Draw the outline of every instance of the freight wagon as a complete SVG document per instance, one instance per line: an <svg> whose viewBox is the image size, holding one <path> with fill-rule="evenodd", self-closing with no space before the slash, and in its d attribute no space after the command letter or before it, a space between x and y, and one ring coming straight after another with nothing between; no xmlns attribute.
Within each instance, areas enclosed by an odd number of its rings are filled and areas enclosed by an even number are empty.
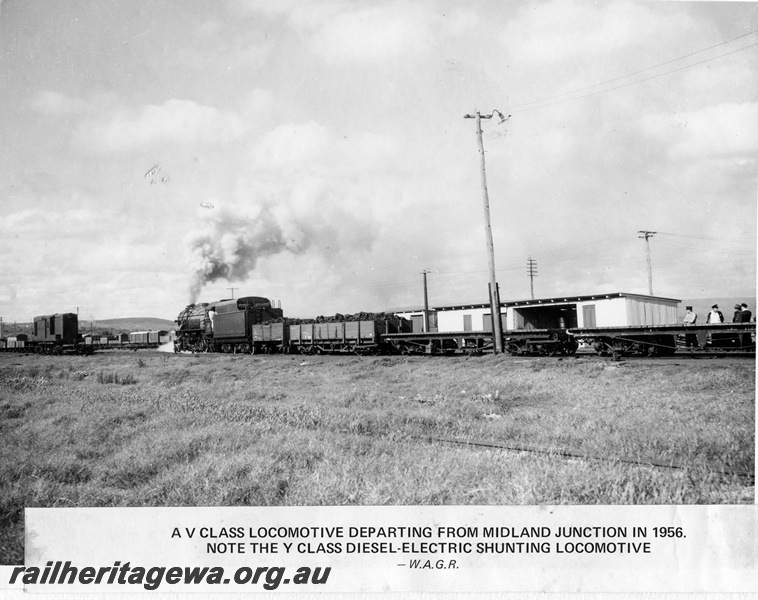
<svg viewBox="0 0 758 600"><path fill-rule="evenodd" d="M7 337L7 348L20 350L27 348L28 336L25 334L20 334L16 335Z"/></svg>
<svg viewBox="0 0 758 600"><path fill-rule="evenodd" d="M359 354L375 354L389 351L391 347L382 337L388 334L397 333L402 327L401 323L394 319L389 319L384 315L373 319L296 323L288 326L289 338L289 349L302 353L315 354L345 352Z"/></svg>
<svg viewBox="0 0 758 600"><path fill-rule="evenodd" d="M128 347L133 350L149 348L158 348L162 343L166 343L168 334L168 331L158 330L150 330L148 331L144 331L132 332L128 334Z"/></svg>

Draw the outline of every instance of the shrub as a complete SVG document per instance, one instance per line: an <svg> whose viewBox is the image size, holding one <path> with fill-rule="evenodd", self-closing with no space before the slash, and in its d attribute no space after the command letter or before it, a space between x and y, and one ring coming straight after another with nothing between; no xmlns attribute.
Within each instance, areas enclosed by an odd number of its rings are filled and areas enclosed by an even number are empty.
<svg viewBox="0 0 758 600"><path fill-rule="evenodd" d="M121 375L115 372L108 372L100 371L97 375L97 382L103 384L110 384L110 383L122 385L132 385L137 383L137 379L131 374Z"/></svg>

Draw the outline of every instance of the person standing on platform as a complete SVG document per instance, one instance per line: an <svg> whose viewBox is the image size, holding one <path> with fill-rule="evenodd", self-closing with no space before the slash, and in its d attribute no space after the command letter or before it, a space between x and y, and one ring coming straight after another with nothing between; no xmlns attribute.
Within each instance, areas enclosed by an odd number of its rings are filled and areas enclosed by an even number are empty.
<svg viewBox="0 0 758 600"><path fill-rule="evenodd" d="M697 320L697 314L693 312L693 306L686 306L686 313L683 320L684 325L687 326L695 325ZM697 335L693 333L686 333L685 336L685 344L687 348L693 347L696 348L700 346L697 339Z"/></svg>
<svg viewBox="0 0 758 600"><path fill-rule="evenodd" d="M711 309L708 315L706 322L710 324L715 323L724 323L724 318L723 314L719 309L717 304L714 304Z"/></svg>
<svg viewBox="0 0 758 600"><path fill-rule="evenodd" d="M740 314L742 323L750 323L752 318L752 313L749 309L747 303L741 303L741 312ZM743 332L741 336L741 344L743 348L753 346L754 344L752 334L747 332Z"/></svg>
<svg viewBox="0 0 758 600"><path fill-rule="evenodd" d="M740 303L734 305L735 312L734 313L732 322L734 323L738 323L742 322L742 318L741 316L742 308Z"/></svg>
<svg viewBox="0 0 758 600"><path fill-rule="evenodd" d="M741 306L741 322L750 322L752 317L752 312L748 309L748 305L746 303L742 303Z"/></svg>

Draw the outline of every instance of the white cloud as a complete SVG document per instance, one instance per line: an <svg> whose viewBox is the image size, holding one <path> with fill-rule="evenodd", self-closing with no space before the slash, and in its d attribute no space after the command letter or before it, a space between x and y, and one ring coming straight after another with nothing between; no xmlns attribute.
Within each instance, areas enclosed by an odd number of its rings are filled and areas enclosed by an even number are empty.
<svg viewBox="0 0 758 600"><path fill-rule="evenodd" d="M407 59L422 55L428 51L434 40L429 14L420 6L402 2L373 6L337 15L320 25L313 35L312 44L317 53L329 63L373 63L393 59Z"/></svg>
<svg viewBox="0 0 758 600"><path fill-rule="evenodd" d="M39 232L45 232L44 240L63 238L74 238L94 230L97 226L92 223L92 213L84 209L70 210L43 210L34 208L20 210L0 217L0 233L9 236L39 236Z"/></svg>
<svg viewBox="0 0 758 600"><path fill-rule="evenodd" d="M410 59L425 54L435 42L433 31L437 16L430 8L430 4L398 1L369 4L325 2L262 2L258 0L248 0L237 4L238 8L269 16L284 15L299 33L303 35L316 54L329 64L368 63L375 64L383 61L397 59ZM460 29L469 26L472 17L459 10L454 10L449 26Z"/></svg>
<svg viewBox="0 0 758 600"><path fill-rule="evenodd" d="M514 62L571 62L579 58L583 63L586 56L596 56L599 61L617 51L644 46L648 40L659 39L664 35L671 36L671 24L653 9L642 3L610 2L597 4L572 0L554 0L543 4L527 4L515 20L510 21L501 34L501 40Z"/></svg>
<svg viewBox="0 0 758 600"><path fill-rule="evenodd" d="M253 119L260 119L260 116L271 110L274 105L274 95L270 90L262 89L254 89L245 96L242 108L243 114Z"/></svg>
<svg viewBox="0 0 758 600"><path fill-rule="evenodd" d="M457 36L467 34L480 25L480 19L478 14L466 8L455 7L447 13L443 15L442 25L450 33Z"/></svg>
<svg viewBox="0 0 758 600"><path fill-rule="evenodd" d="M758 152L758 103L749 103L739 104L726 103L715 106L708 106L699 110L677 113L661 113L643 116L639 122L645 135L657 143L665 146L665 150L670 157L675 159L712 158L727 158L749 160L754 160Z"/></svg>
<svg viewBox="0 0 758 600"><path fill-rule="evenodd" d="M122 108L114 110L111 114L83 124L77 135L77 141L100 150L111 151L118 151L144 148L154 143L168 142L191 143L195 142L216 143L228 142L242 136L247 130L247 123L234 113L198 104L189 100L171 99L160 105L149 105L137 110Z"/></svg>
<svg viewBox="0 0 758 600"><path fill-rule="evenodd" d="M58 92L48 90L44 90L37 93L31 104L34 109L43 114L54 116L60 116L84 110L87 106L86 102L80 99L70 97Z"/></svg>
<svg viewBox="0 0 758 600"><path fill-rule="evenodd" d="M370 132L365 132L349 137L340 138L323 125L314 122L299 124L289 124L278 127L261 138L251 150L251 159L254 169L273 170L282 169L322 175L335 172L350 173L356 177L374 173L387 167L388 163L395 162L398 150L395 140L391 136Z"/></svg>

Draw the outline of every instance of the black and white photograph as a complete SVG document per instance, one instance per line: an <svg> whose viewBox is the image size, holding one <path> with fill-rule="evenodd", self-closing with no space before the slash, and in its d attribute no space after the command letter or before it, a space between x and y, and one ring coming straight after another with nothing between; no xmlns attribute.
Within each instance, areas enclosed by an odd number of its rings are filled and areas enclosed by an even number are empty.
<svg viewBox="0 0 758 600"><path fill-rule="evenodd" d="M435 538L428 565L467 591L472 580L488 591L594 591L556 580L526 590L473 577L477 548L487 548L489 565L513 553L598 552L636 552L642 538L687 545L687 526L650 520L614 529L545 521L498 531L508 539L482 540L490 518L426 530L424 510L464 511L551 507L598 508L623 516L627 509L727 511L729 526L755 523L756 224L758 217L758 5L752 2L355 0L133 0L0 0L0 539L1 591L41 589L59 558L32 547L29 517L103 508L124 526L128 509L216 509L225 535L202 541L204 555L247 548L249 564L262 530L226 518L239 510L313 511L308 551L318 569L303 576L303 592L327 591L328 561L358 539L411 583L332 588L341 591L435 591L407 568L423 567L428 556L401 553L385 525L405 506L401 536ZM121 556L104 553L105 587L150 589ZM187 522L155 537L155 543L189 543ZM318 513L351 516L342 541ZM280 584L252 571L240 580ZM703 526L702 540L718 539L717 528ZM754 540L742 555L758 559Z"/></svg>

